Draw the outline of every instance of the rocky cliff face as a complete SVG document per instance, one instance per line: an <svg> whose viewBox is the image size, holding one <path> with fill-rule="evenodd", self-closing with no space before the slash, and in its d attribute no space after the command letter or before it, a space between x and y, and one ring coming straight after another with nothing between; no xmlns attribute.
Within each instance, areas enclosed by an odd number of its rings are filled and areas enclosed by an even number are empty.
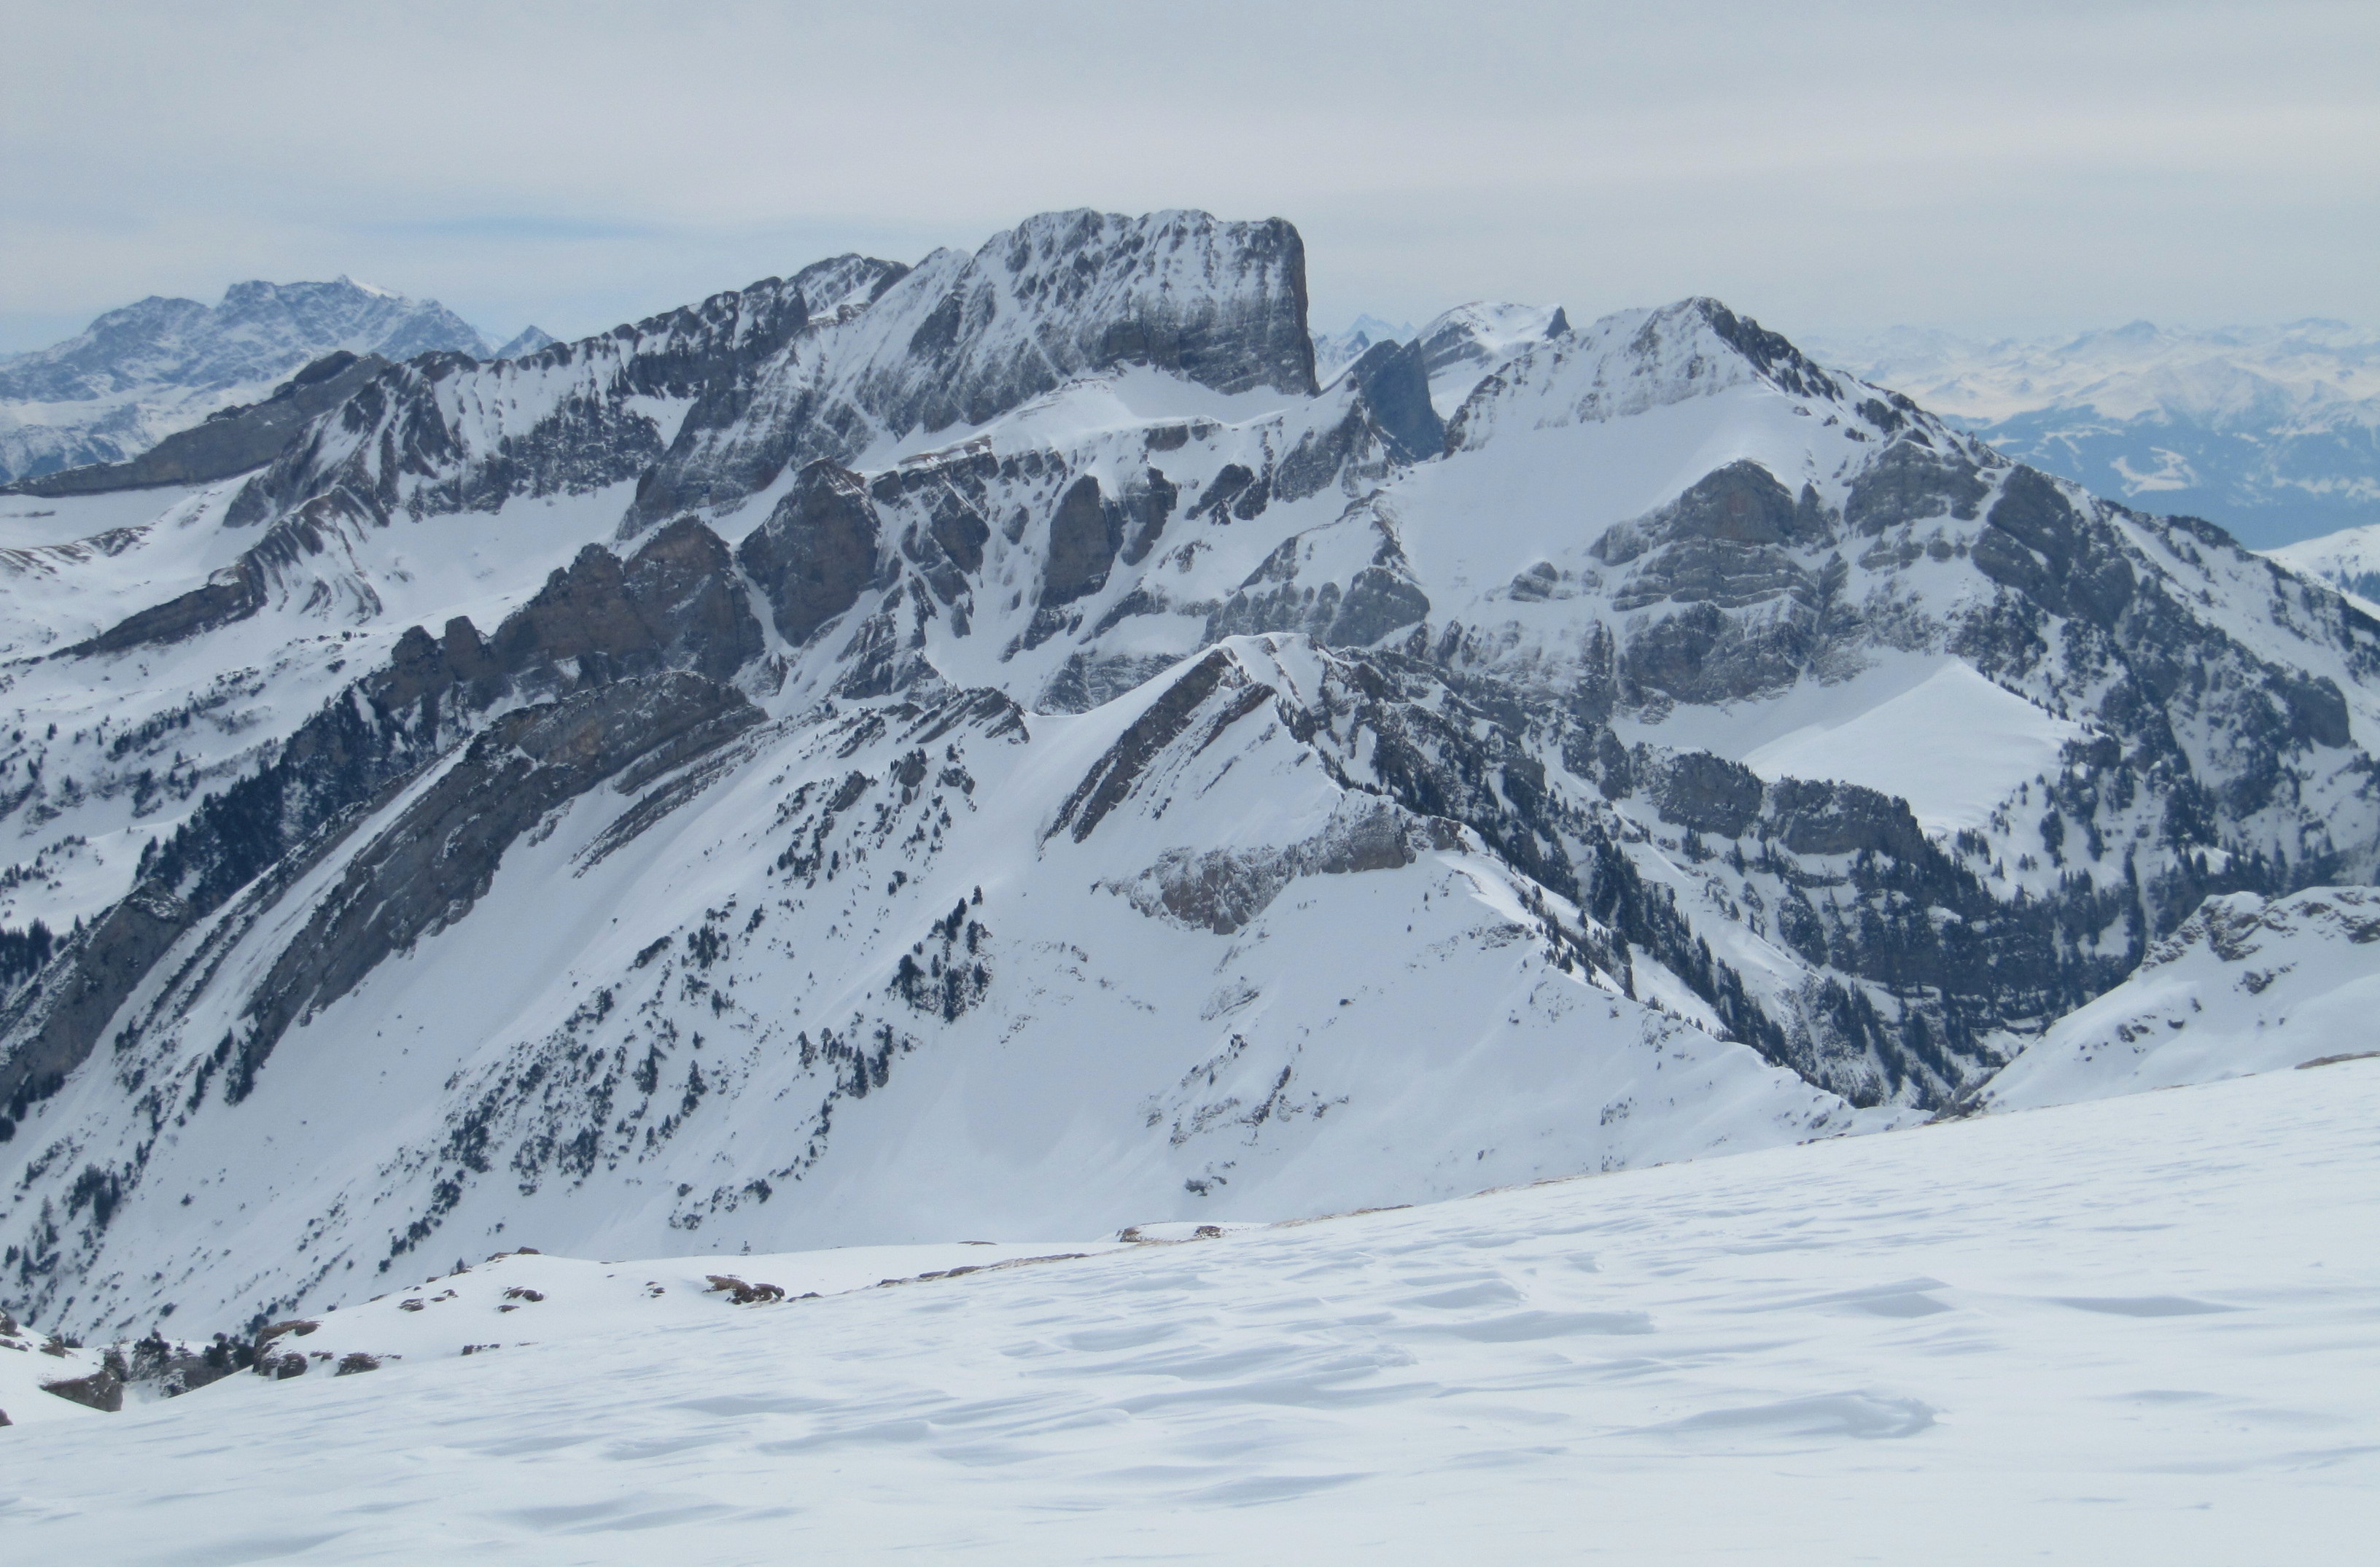
<svg viewBox="0 0 2380 1567"><path fill-rule="evenodd" d="M482 366L464 358L429 358L396 368L370 385L244 488L228 516L235 527L326 516L379 521L400 510L414 516L492 509L515 496L586 492L642 474L666 449L675 426L698 407L734 400L758 369L812 323L879 291L902 273L896 265L847 257L820 263L787 280L771 279L596 337Z"/></svg>
<svg viewBox="0 0 2380 1567"><path fill-rule="evenodd" d="M1315 389L1314 354L1305 328L1305 283L1302 240L1287 223L1222 224L1202 213L1167 213L1136 219L1082 212L1045 214L991 240L971 257L937 251L866 311L788 350L758 379L748 398L709 406L688 419L668 454L641 485L627 524L632 530L684 508L734 504L793 466L821 458L847 461L875 443L987 422L1079 375L1139 364L1223 393L1311 394Z"/></svg>
<svg viewBox="0 0 2380 1567"><path fill-rule="evenodd" d="M188 496L119 540L18 549L18 646L0 801L42 844L0 892L67 935L29 954L0 1018L0 1108L18 1171L0 1199L9 1288L57 1321L105 1323L171 1302L237 1313L347 1296L407 1251L520 1230L649 1248L884 1238L919 1217L1076 1223L1375 1202L1892 1122L1973 1100L2013 1054L2134 970L2212 894L2267 897L2380 875L2380 623L2200 523L2139 515L2016 463L1708 300L1533 329L1441 419L1426 344L1375 344L1325 391L1314 389L1296 235L1284 225L1065 213L909 269L847 257L602 337L489 366L431 359L380 371L247 485ZM256 1275L225 1269L249 1236L302 1234L298 1260ZM359 1094L407 1110L394 1128L334 1108Z"/></svg>

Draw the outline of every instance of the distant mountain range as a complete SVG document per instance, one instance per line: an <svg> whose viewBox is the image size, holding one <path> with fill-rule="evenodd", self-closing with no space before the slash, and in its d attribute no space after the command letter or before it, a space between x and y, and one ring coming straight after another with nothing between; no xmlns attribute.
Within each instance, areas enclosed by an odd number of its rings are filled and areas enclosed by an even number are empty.
<svg viewBox="0 0 2380 1567"><path fill-rule="evenodd" d="M216 307L186 298L150 298L99 316L83 333L47 348L0 358L0 482L93 464L124 462L233 406L261 402L308 365L338 351L399 361L432 350L456 350L478 358L515 357L553 341L532 326L492 354L480 332L435 300L416 300L343 277L329 282L235 283Z"/></svg>
<svg viewBox="0 0 2380 1567"><path fill-rule="evenodd" d="M1872 382L1894 387L2014 457L2145 508L2205 516L2260 549L2380 521L2380 332L2318 318L2280 326L2182 331L2143 322L2053 340L1985 339L1904 327L1868 339L1817 342L1819 357Z"/></svg>

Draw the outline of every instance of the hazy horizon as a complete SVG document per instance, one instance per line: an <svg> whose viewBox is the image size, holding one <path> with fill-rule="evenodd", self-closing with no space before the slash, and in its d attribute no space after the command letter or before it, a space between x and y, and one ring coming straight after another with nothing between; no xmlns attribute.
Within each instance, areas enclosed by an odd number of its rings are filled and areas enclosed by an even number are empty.
<svg viewBox="0 0 2380 1567"><path fill-rule="evenodd" d="M449 290L394 286L376 277L349 270L320 277L228 278L213 288L176 296L152 291L122 298L82 318L58 317L59 327L29 342L0 341L0 358L38 351L74 337L90 327L96 317L153 297L189 298L211 309L219 306L231 286L256 280L284 285L339 279L453 308L495 347L532 325L565 342L601 334L613 327L694 302L710 294L742 287L759 279L749 277L650 306L630 314L559 330L539 315L498 322L477 319L455 305ZM1740 310L1813 349L1904 332L1940 333L1980 343L2008 340L2035 345L2145 324L2177 334L2209 334L2228 331L2278 331L2316 322L2362 331L2374 329L2369 321L2310 314L2286 319L2155 320L2143 316L2025 329L1981 323L1957 324L1920 321L1897 321L1852 329L1798 331L1744 305ZM1310 329L1324 335L1342 333L1367 320L1415 331L1439 315L1464 304L1492 302L1564 307L1580 323L1617 310L1658 306L1685 295L1622 300L1588 312L1561 298L1513 299L1475 295L1447 300L1434 310L1393 317L1361 303L1327 314L1318 305L1308 313ZM789 263L773 275L788 275L803 263ZM914 264L920 257L883 257ZM27 316L23 322L38 323L43 317ZM1738 299L1721 301L1738 309Z"/></svg>
<svg viewBox="0 0 2380 1567"><path fill-rule="evenodd" d="M1117 9L1057 0L994 6L915 5L857 17L813 6L588 5L555 13L434 5L346 14L267 2L221 15L158 5L9 1L0 170L0 353L46 346L107 310L152 294L213 300L231 281L354 276L448 307L499 337L529 322L571 338L850 249L911 261L940 245L969 249L1034 211L1074 206L1289 217L1306 236L1314 320L1327 330L1363 312L1415 322L1471 298L1561 302L1576 316L1709 293L1791 334L1840 338L1903 324L2029 337L2129 322L2380 321L2380 88L2364 66L2380 43L2380 12L2339 4L2006 6L1952 12L1835 3L1781 14L1742 4L1650 17L1622 7L1490 4L1462 18L1412 3Z"/></svg>

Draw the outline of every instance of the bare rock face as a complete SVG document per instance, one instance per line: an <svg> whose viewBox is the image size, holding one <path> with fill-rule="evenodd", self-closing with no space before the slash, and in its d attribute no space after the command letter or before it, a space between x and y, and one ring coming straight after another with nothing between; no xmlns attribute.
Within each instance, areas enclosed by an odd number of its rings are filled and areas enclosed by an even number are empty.
<svg viewBox="0 0 2380 1567"><path fill-rule="evenodd" d="M1278 219L1236 224L1191 211L1132 217L1079 211L1041 214L990 240L972 256L940 251L886 286L847 324L819 324L753 377L748 392L707 400L689 413L667 452L642 481L624 528L632 533L687 508L733 503L772 481L788 465L851 460L874 439L986 422L1075 377L1138 364L1231 394L1260 387L1309 395L1317 389L1306 311L1304 249L1294 226Z"/></svg>
<svg viewBox="0 0 2380 1567"><path fill-rule="evenodd" d="M1740 837L1759 815L1763 795L1763 782L1746 767L1708 753L1695 752L1677 757L1661 770L1649 789L1661 820L1729 839Z"/></svg>
<svg viewBox="0 0 2380 1567"><path fill-rule="evenodd" d="M18 995L0 1018L0 1036L18 1041L0 1061L0 1099L19 1117L28 1099L44 1097L88 1057L103 1029L140 980L189 925L194 915L188 905L156 884L145 884L70 941L36 984Z"/></svg>
<svg viewBox="0 0 2380 1567"><path fill-rule="evenodd" d="M646 629L663 666L688 669L713 680L724 681L766 650L760 627L753 616L726 544L712 530L687 516L663 528L638 549L623 574L623 590Z"/></svg>
<svg viewBox="0 0 2380 1567"><path fill-rule="evenodd" d="M760 627L752 616L724 543L709 528L688 516L651 538L625 563L600 545L587 545L569 567L552 574L544 589L501 626L488 644L488 659L506 675L522 676L576 662L576 685L684 667L722 681L764 650ZM468 654L455 670L457 678L470 678Z"/></svg>
<svg viewBox="0 0 2380 1567"><path fill-rule="evenodd" d="M1698 480L1675 502L1646 518L1616 526L1597 541L1591 553L1611 566L1632 568L1627 584L1613 605L1623 613L1668 601L1743 608L1789 592L1813 597L1814 579L1799 553L1832 543L1831 528L1813 492L1800 503L1762 466L1745 459L1727 465Z"/></svg>
<svg viewBox="0 0 2380 1567"><path fill-rule="evenodd" d="M1972 522L1989 488L1973 467L1912 442L1895 442L1853 481L1844 510L1845 523L1859 536L1874 538L1892 528L1941 517Z"/></svg>
<svg viewBox="0 0 2380 1567"><path fill-rule="evenodd" d="M624 660L652 650L652 636L625 592L625 575L619 558L600 545L587 545L568 568L553 573L539 594L505 622L491 640L490 651L500 666L516 671L560 662Z"/></svg>
<svg viewBox="0 0 2380 1567"><path fill-rule="evenodd" d="M1103 588L1122 542L1122 510L1104 502L1097 478L1086 474L1067 489L1051 516L1048 551L1044 558L1040 601L1044 608L1054 608Z"/></svg>
<svg viewBox="0 0 2380 1567"><path fill-rule="evenodd" d="M1359 388L1380 431L1388 440L1393 454L1400 461L1414 462L1440 454L1445 444L1445 425L1432 406L1428 375L1421 345L1387 342L1372 346L1348 371Z"/></svg>
<svg viewBox="0 0 2380 1567"><path fill-rule="evenodd" d="M2019 590L2054 614L2083 619L2103 628L2112 627L2133 596L2137 584L2131 565L2099 531L2086 528L2075 509L2047 477L2029 468L2020 468L2007 480L1974 546L1974 563L1994 581Z"/></svg>
<svg viewBox="0 0 2380 1567"><path fill-rule="evenodd" d="M770 601L777 630L790 642L799 646L824 625L850 609L877 573L881 528L876 511L858 475L823 460L808 466L763 525L746 539L736 557Z"/></svg>
<svg viewBox="0 0 2380 1567"><path fill-rule="evenodd" d="M982 422L1074 375L1125 364L1145 364L1229 394L1261 387L1308 395L1317 389L1306 317L1303 240L1287 222L1228 223L1201 213L1162 213L1136 218L1084 211L1041 214L994 238L943 280L922 268L911 276L925 310L905 346L906 364L866 390L875 416L895 431Z"/></svg>

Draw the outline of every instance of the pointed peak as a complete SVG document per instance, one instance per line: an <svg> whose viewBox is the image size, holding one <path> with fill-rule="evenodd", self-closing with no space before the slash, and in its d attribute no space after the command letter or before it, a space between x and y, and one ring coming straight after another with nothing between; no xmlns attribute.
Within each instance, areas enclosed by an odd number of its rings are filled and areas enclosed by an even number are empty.
<svg viewBox="0 0 2380 1567"><path fill-rule="evenodd" d="M1656 313L1692 312L1715 335L1747 359L1764 378L1792 395L1837 399L1845 395L1845 388L1785 336L1763 327L1755 318L1738 315L1718 298L1695 296Z"/></svg>
<svg viewBox="0 0 2380 1567"><path fill-rule="evenodd" d="M498 360L521 358L538 352L558 341L552 335L532 323L496 349L492 357Z"/></svg>

